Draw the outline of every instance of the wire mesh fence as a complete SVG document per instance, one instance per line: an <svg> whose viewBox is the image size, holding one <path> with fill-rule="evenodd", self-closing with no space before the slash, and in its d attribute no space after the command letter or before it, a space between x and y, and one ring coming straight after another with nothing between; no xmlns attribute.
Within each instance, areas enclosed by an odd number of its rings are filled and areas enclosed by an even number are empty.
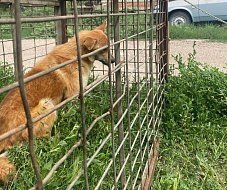
<svg viewBox="0 0 227 190"><path fill-rule="evenodd" d="M2 152L0 168L0 180L4 181L7 173L12 172L13 176L10 182L5 182L4 187L11 189L36 189L72 189L149 189L157 157L158 137L158 131L161 121L164 104L164 89L168 71L168 31L167 0L152 1L144 0L71 1L13 1L2 1L0 5L1 12L0 19L0 38L1 42L0 51L0 97L2 102L0 106L0 151ZM61 80L65 81L65 77L68 73L61 74L67 70L71 73L76 72L76 78L70 78L69 85L75 85L79 87L67 96L64 91L60 98L52 100L52 96L45 97L46 91L53 89L52 94L60 89L58 79L49 83L44 79L61 75ZM108 40L101 44L95 49L84 52L83 31L90 31L98 27L106 27L105 32ZM44 104L49 108L34 114L32 110L42 102L43 98L51 99ZM62 58L68 53L69 49L58 51L58 47L67 47L59 45L56 49L55 44L72 44L70 51L74 52L73 56ZM45 123L52 119L48 138L38 139L46 135L40 136L36 129L40 131L49 126ZM92 63L92 70L88 80L84 74L87 67L87 62ZM98 58L106 52L107 58L106 62ZM42 98L33 94L31 89L35 90ZM57 110L59 118L55 122ZM57 64L54 59L60 60ZM55 58L50 60L50 55ZM55 54L56 50L60 54ZM17 120L21 122L12 122Z"/></svg>

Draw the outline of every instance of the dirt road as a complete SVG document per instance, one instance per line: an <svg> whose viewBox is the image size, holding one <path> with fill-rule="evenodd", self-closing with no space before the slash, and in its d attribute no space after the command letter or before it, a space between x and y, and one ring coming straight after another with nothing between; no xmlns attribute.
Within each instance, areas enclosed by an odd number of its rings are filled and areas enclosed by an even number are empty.
<svg viewBox="0 0 227 190"><path fill-rule="evenodd" d="M211 42L203 40L174 40L170 42L170 59L170 63L175 63L174 59L171 55L176 55L180 53L183 57L183 60L186 60L188 58L188 54L193 52L193 47L194 41L196 42L195 51L196 49L196 60L203 63L206 63L212 66L216 67L225 72L227 72L227 43Z"/></svg>
<svg viewBox="0 0 227 190"><path fill-rule="evenodd" d="M197 53L196 56L196 60L219 68L225 72L227 72L227 43L210 42L203 40L196 40L196 44L195 48ZM31 40L22 40L23 50L23 62L26 67L32 67L37 61L54 47L55 43L53 39L47 39L49 40L41 39L36 39L35 41ZM194 40L175 40L170 42L170 63L175 63L174 59L171 55L176 55L180 53L183 57L183 60L187 60L188 54L193 52L193 46ZM0 61L5 61L10 64L13 64L14 60L12 52L13 52L13 48L12 41L7 41L0 44ZM134 57L134 50L129 50L128 54L130 59ZM145 43L142 40L140 43L140 48L144 48ZM140 56L140 61L144 61L144 51ZM129 49L133 49L133 43L129 42ZM5 53L5 56L3 56L3 48ZM124 59L124 57L121 58Z"/></svg>

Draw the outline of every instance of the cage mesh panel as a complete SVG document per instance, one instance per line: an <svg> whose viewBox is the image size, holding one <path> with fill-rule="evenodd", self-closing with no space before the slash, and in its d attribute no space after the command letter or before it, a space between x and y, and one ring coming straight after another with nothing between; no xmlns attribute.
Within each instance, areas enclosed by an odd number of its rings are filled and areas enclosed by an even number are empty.
<svg viewBox="0 0 227 190"><path fill-rule="evenodd" d="M84 105L84 112L74 125L83 125L76 133L75 141L69 141L69 147L65 157L61 153L48 172L43 173L44 168L40 165L44 185L48 189L53 189L52 179L65 170L59 166L70 167L69 171L72 172L71 179L62 178L63 182L59 183L59 188L78 189L148 189L153 172L152 168L156 159L155 155L158 138L158 131L161 121L164 103L164 88L167 77L168 65L168 38L167 5L168 1L164 0L153 1L143 0L121 0L89 1L75 1L78 11L74 11L74 1L60 1L57 6L21 4L20 8L21 14L21 35L23 72L25 73L41 60L44 56L48 54L55 45L73 36L78 36L75 30L91 30L106 20L109 27L107 31L110 42L109 52L116 57L116 63L109 68L96 60L90 77L89 84L84 90L80 105L76 95L69 99L65 100L50 111L59 110L60 114L65 113L72 117L69 113L74 105L79 112L79 107ZM9 3L0 3L0 21L7 21L0 24L0 67L1 101L7 91L17 86L17 72L16 64L18 55L15 49L15 35L16 29L15 24L8 24L7 19L14 18L15 7ZM82 133L86 134L86 151L87 161L83 162L82 146L84 142L82 137ZM88 106L91 96L96 100L99 108ZM50 20L36 23L35 19L46 17ZM91 143L95 135L99 139L99 143L94 145ZM50 19L62 15L68 19L56 20ZM25 18L34 20L34 22L23 22ZM32 118L36 121L42 118ZM86 167L87 173L83 175ZM75 23L79 25L75 29Z"/></svg>

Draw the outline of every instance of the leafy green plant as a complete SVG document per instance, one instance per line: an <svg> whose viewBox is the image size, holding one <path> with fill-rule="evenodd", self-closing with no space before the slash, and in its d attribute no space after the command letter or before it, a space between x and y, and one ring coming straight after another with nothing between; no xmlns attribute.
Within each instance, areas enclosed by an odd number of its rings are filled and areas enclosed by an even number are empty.
<svg viewBox="0 0 227 190"><path fill-rule="evenodd" d="M171 121L175 120L177 125L179 124L182 125L187 124L190 122L208 122L214 120L221 117L226 119L227 111L227 75L221 72L216 68L204 65L196 61L195 60L195 53L189 55L188 64L183 63L180 55L176 56L175 59L179 65L179 76L174 76L170 77L169 82L166 89L166 95L168 107L172 107L171 108L170 112L166 111L167 118L171 119ZM173 112L171 111L176 110Z"/></svg>
<svg viewBox="0 0 227 190"><path fill-rule="evenodd" d="M225 166L227 161L226 159L227 133L227 75L212 67L204 65L196 61L195 52L190 54L187 63L183 63L180 55L176 56L175 58L179 65L179 76L170 76L166 88L165 99L166 97L166 107L164 111L164 115L162 125L160 129L161 141L159 159L154 178L153 189L162 190L172 189L177 190L217 189L222 190L226 188L226 170Z"/></svg>

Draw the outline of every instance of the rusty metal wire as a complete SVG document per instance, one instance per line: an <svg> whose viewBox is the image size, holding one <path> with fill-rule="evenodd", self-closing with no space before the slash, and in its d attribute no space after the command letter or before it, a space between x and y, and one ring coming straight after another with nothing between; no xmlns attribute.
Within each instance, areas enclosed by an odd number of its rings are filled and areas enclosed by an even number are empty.
<svg viewBox="0 0 227 190"><path fill-rule="evenodd" d="M10 2L7 16L0 15L0 62L3 62L3 74L0 78L3 82L11 77L6 71L7 67L14 67L14 80L9 83L0 86L0 95L16 88L20 90L26 115L27 123L0 135L0 141L10 137L15 134L27 129L29 133L29 150L36 179L31 189L42 189L49 184L60 167L81 146L83 153L82 163L78 171L66 185L68 189L81 188L80 184L83 183L83 189L105 189L105 179L109 184L109 189L139 189L148 190L151 182L157 156L157 148L159 143L158 132L164 107L164 92L168 74L168 17L167 10L168 0L151 1L147 0L115 0L99 1L87 6L83 1L55 1L44 6L41 1L36 5L30 5L28 1L22 6L27 6L33 12L43 12L43 15L20 15L21 9L19 0L12 4ZM33 125L50 114L71 102L77 104L76 98L80 99L81 128L82 136L71 145L68 151L55 162L45 177L41 180L41 173L34 150ZM79 75L80 93L66 99L43 114L32 119L26 96L24 85L31 81L48 74L77 61L79 68ZM77 57L24 79L22 74L31 68L56 44L64 43L73 34L76 40ZM79 29L91 29L104 20L107 20L107 35L110 40L106 46L87 54L82 55L80 51L79 36ZM105 49L108 49L108 58L109 66L111 53L115 55L115 64L107 68L103 66L94 69L92 82L84 87L81 69L81 59L97 54ZM108 93L109 101L108 109L99 114L91 123L87 121L85 99L91 92L95 92L97 88L106 83L109 88L103 89L103 93ZM106 118L110 119L108 131L95 149L91 152L88 147L89 135L95 133L95 126ZM91 182L91 168L97 158L104 150L106 146L110 146L111 157L94 183ZM37 38L36 33L40 23L44 29ZM32 46L22 48L22 44L31 39ZM6 31L10 31L12 39L3 35ZM30 51L34 51L31 57L24 56ZM10 42L13 48L7 52L7 47ZM22 32L31 30L32 34L28 35ZM153 10L156 5L158 11L154 15ZM9 57L15 56L14 60L8 61ZM43 54L39 53L39 48L43 48ZM26 62L30 64L24 68ZM41 38L42 44L38 43ZM88 0L89 4L93 2Z"/></svg>
<svg viewBox="0 0 227 190"><path fill-rule="evenodd" d="M29 106L27 99L24 82L23 77L22 52L21 51L22 48L21 41L21 23L20 16L21 18L20 9L20 2L21 1L17 0L15 2L15 32L16 38L15 36L16 44L16 64L15 62L17 69L17 76L19 83L19 87L21 98L23 103L24 111L25 112L27 121L26 126L28 130L29 144L29 150L32 161L32 163L36 177L37 183L37 188L41 190L43 189L43 185L41 179L40 168L37 161L34 149L34 143L33 124L31 114Z"/></svg>

